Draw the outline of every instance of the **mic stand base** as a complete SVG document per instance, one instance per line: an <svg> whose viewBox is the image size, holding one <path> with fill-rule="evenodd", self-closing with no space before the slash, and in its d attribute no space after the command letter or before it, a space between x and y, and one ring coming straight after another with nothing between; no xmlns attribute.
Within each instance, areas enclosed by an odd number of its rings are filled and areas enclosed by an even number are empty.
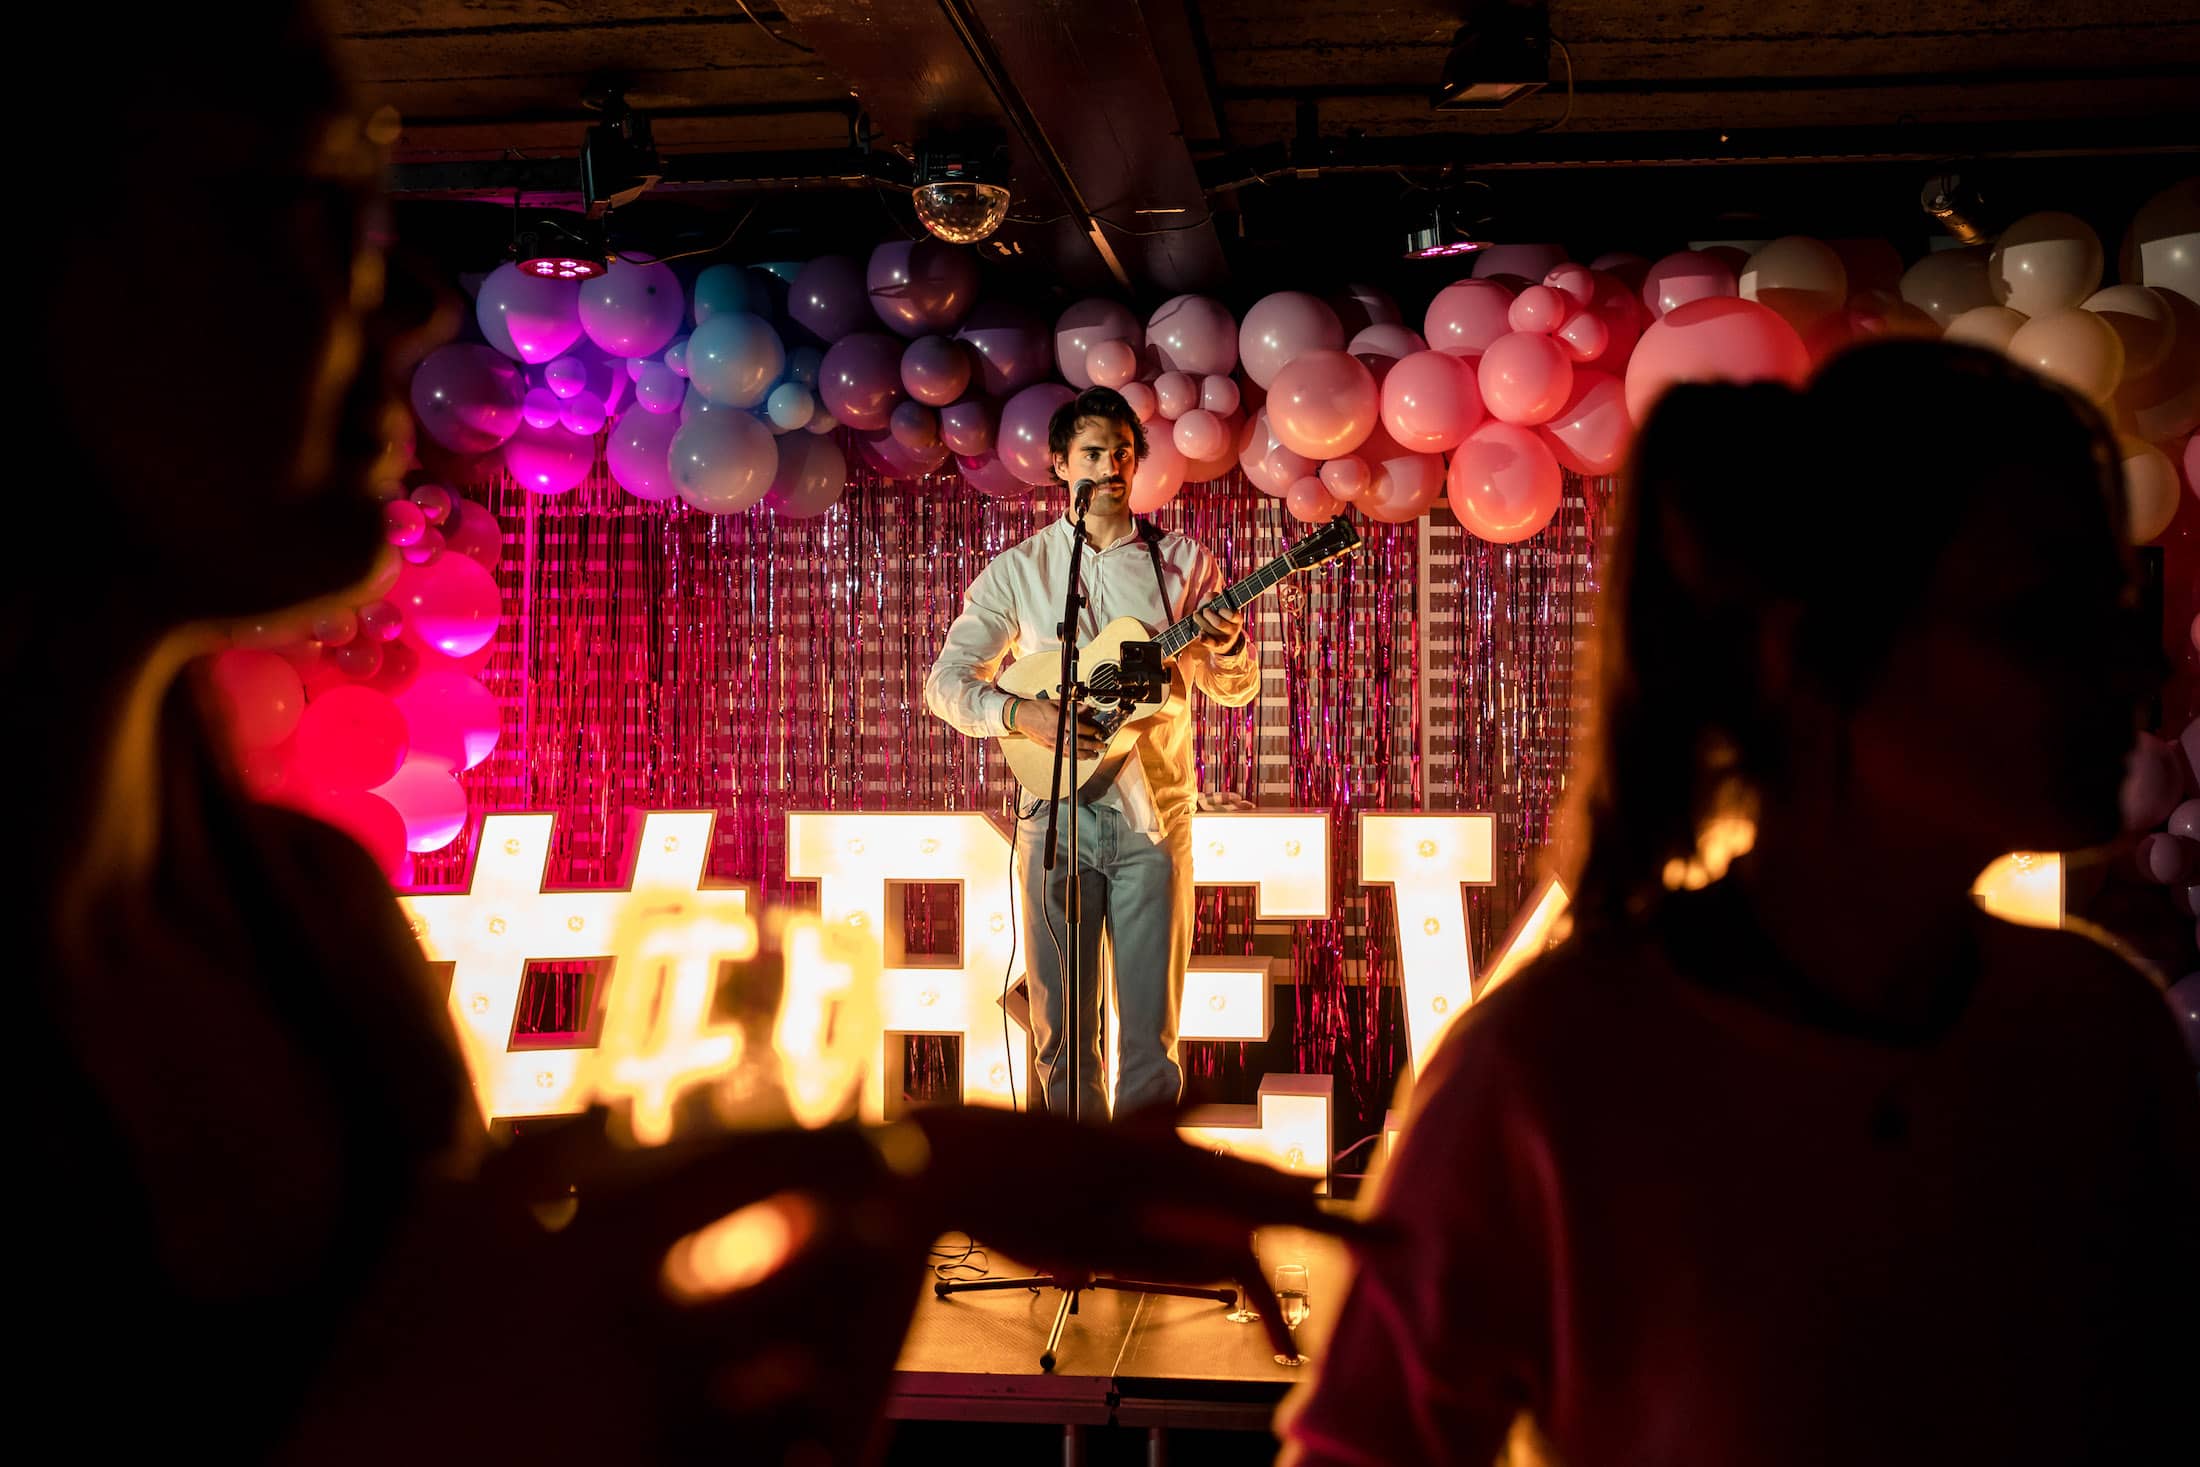
<svg viewBox="0 0 2200 1467"><path fill-rule="evenodd" d="M1234 1308L1239 1298L1236 1289L1158 1283L1079 1273L1056 1273L1014 1278L934 1282L935 1297L944 1300L961 1293L1053 1288L1061 1292L1061 1299L1038 1362L1042 1371L1053 1372L1059 1360L1061 1343L1069 1317L1079 1312L1079 1296L1085 1290L1104 1290L1209 1300Z"/></svg>

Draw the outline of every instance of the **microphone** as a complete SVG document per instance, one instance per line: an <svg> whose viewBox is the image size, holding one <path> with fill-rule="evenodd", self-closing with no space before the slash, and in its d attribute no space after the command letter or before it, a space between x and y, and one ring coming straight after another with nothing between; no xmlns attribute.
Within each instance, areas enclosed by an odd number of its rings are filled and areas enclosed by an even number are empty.
<svg viewBox="0 0 2200 1467"><path fill-rule="evenodd" d="M1084 517L1096 486L1096 481L1090 478L1085 478L1077 481L1073 487L1073 517L1080 519Z"/></svg>

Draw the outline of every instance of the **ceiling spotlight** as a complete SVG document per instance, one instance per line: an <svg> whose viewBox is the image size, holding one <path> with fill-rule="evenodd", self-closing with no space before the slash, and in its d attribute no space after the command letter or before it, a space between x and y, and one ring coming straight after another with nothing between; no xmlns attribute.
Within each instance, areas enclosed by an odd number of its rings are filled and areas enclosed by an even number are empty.
<svg viewBox="0 0 2200 1467"><path fill-rule="evenodd" d="M582 99L585 107L603 114L604 120L588 127L580 154L582 190L588 217L596 220L613 209L630 204L662 180L663 172L648 117L630 108L622 90L608 86L591 92Z"/></svg>
<svg viewBox="0 0 2200 1467"><path fill-rule="evenodd" d="M1526 97L1549 83L1549 39L1547 0L1513 3L1508 0L1474 0L1466 22L1457 30L1430 105L1441 110L1497 110Z"/></svg>
<svg viewBox="0 0 2200 1467"><path fill-rule="evenodd" d="M1990 208L1977 183L1952 172L1928 178L1920 192L1920 208L1962 245L1976 245L1988 239L1995 229Z"/></svg>
<svg viewBox="0 0 2200 1467"><path fill-rule="evenodd" d="M952 244L975 244L991 236L1005 219L1011 200L1010 190L998 180L1004 173L996 150L991 156L960 150L925 151L919 155L912 197L916 217L933 236Z"/></svg>
<svg viewBox="0 0 2200 1467"><path fill-rule="evenodd" d="M1488 247L1490 241L1482 236L1479 226L1487 223L1487 215L1471 212L1465 200L1457 196L1438 195L1412 207L1408 215L1403 257L1407 259L1430 259L1466 255Z"/></svg>
<svg viewBox="0 0 2200 1467"><path fill-rule="evenodd" d="M516 231L510 253L521 272L551 279L586 280L606 273L610 256L601 223L580 220L571 225L546 217L532 221Z"/></svg>

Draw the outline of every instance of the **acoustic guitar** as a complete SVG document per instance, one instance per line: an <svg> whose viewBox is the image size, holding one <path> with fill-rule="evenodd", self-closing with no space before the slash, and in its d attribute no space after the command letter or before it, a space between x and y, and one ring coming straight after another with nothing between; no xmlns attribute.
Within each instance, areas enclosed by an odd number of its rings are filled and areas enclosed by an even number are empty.
<svg viewBox="0 0 2200 1467"><path fill-rule="evenodd" d="M1063 787L1088 800L1106 790L1135 750L1139 722L1162 708L1170 688L1165 666L1202 634L1190 616L1154 636L1141 622L1125 616L1109 623L1079 649L1079 669L1086 691L1084 711L1103 733L1102 749L1095 758L1077 758L1074 774L1065 766ZM1255 572L1225 589L1207 604L1239 612L1281 581L1357 551L1363 540L1349 519L1341 516L1330 520ZM1000 690L1045 706L1021 710L1019 720L1058 718L1058 696L1062 672L1060 652L1051 650L1018 659L1004 668L995 681ZM1042 800L1052 795L1055 753L1037 741L1012 733L997 740L1011 771L1025 791Z"/></svg>

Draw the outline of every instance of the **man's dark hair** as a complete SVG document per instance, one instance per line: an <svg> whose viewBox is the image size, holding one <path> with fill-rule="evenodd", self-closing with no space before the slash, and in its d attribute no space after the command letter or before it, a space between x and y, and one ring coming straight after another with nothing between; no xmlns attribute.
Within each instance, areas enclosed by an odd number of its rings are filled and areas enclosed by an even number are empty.
<svg viewBox="0 0 2200 1467"><path fill-rule="evenodd" d="M1054 413L1049 424L1049 452L1053 459L1066 458L1079 428L1087 421L1113 422L1129 429L1137 457L1143 462L1149 452L1147 435L1135 412L1121 394L1112 388L1095 386L1085 390Z"/></svg>

